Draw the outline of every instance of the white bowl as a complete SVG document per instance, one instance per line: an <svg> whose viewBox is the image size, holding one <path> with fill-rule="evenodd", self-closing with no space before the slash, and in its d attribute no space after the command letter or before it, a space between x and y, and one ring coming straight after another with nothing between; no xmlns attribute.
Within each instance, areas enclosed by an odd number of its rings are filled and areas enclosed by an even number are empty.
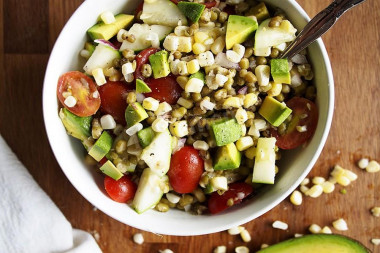
<svg viewBox="0 0 380 253"><path fill-rule="evenodd" d="M331 123L334 105L334 93L332 72L328 56L323 43L320 39L309 47L309 54L315 73L315 82L317 89L317 103L319 110L319 119L317 128L314 136L306 148L288 152L283 157L280 171L273 186L269 186L252 199L227 211L217 215L208 215L194 216L178 210L172 210L166 213L162 213L151 210L139 215L127 205L112 201L105 193L103 186L103 177L97 173L88 169L83 163L84 149L80 142L68 136L58 115L58 103L56 93L57 80L61 74L71 70L81 70L84 64L78 55L86 39L86 30L95 23L99 14L105 10L109 10L115 13L132 13L139 1L127 0L112 0L112 5L109 1L99 0L86 0L76 11L69 20L58 38L50 57L45 76L43 92L43 111L46 129L50 144L57 160L68 179L74 186L88 201L108 215L121 222L136 228L160 234L187 236L205 234L221 231L251 221L273 208L289 195L307 175L315 163L326 141ZM263 0L271 5L279 7L286 12L291 22L299 29L305 26L309 18L303 9L293 0Z"/></svg>

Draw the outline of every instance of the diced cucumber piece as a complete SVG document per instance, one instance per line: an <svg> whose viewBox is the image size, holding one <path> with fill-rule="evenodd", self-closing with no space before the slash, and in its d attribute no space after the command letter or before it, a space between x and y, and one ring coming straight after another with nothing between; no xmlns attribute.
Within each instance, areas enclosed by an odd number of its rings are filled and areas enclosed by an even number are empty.
<svg viewBox="0 0 380 253"><path fill-rule="evenodd" d="M172 149L171 145L172 141L171 136L168 129L166 131L156 134L153 139L151 143L145 148L143 150L141 154L140 159L144 160L145 162L157 175L162 176L166 174L169 169L170 165L171 155Z"/></svg>
<svg viewBox="0 0 380 253"><path fill-rule="evenodd" d="M143 9L142 13L140 17L143 22L147 24L153 25L155 24L168 26L172 27L176 27L180 20L183 26L188 24L186 17L177 6L169 0L157 0L155 1L144 1Z"/></svg>
<svg viewBox="0 0 380 253"><path fill-rule="evenodd" d="M132 205L136 212L140 214L153 207L159 202L166 188L168 188L168 177L165 175L161 177L155 173L152 169L146 168L141 175L137 190L133 201Z"/></svg>
<svg viewBox="0 0 380 253"><path fill-rule="evenodd" d="M259 138L257 144L255 161L252 178L252 182L255 183L274 184L275 172L275 146L276 140L273 136L272 138Z"/></svg>
<svg viewBox="0 0 380 253"><path fill-rule="evenodd" d="M160 25L137 24L135 24L130 28L129 33L134 35L136 39L133 43L130 42L126 40L124 40L120 48L120 52L126 49L130 49L136 51L140 51L152 46L152 42L149 40L147 40L147 36L151 34L157 34L159 41L160 41L164 40L166 36L172 32L173 28L171 27Z"/></svg>
<svg viewBox="0 0 380 253"><path fill-rule="evenodd" d="M89 75L92 75L92 70L96 69L97 68L103 68L101 69L107 68L112 66L115 59L117 59L121 58L120 52L108 46L102 45L104 44L100 44L96 46L96 47L90 58L88 60L84 67L84 71Z"/></svg>

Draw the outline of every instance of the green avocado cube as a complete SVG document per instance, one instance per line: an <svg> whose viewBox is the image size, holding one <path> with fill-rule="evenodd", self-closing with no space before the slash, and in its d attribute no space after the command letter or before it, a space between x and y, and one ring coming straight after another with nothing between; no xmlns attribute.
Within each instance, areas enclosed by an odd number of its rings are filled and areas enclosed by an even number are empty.
<svg viewBox="0 0 380 253"><path fill-rule="evenodd" d="M271 65L271 74L275 83L280 83L291 84L291 78L288 61L287 59L272 59L270 63Z"/></svg>
<svg viewBox="0 0 380 253"><path fill-rule="evenodd" d="M205 74L201 71L199 71L195 73L191 75L190 75L189 79L196 78L197 78L203 81L204 83L205 81Z"/></svg>
<svg viewBox="0 0 380 253"><path fill-rule="evenodd" d="M86 42L84 48L85 49L90 53L91 56L94 51L96 47L95 45L89 42Z"/></svg>
<svg viewBox="0 0 380 253"><path fill-rule="evenodd" d="M164 50L163 50L149 56L149 60L152 68L154 78L156 79L168 76L170 73L170 69L168 61L168 52Z"/></svg>
<svg viewBox="0 0 380 253"><path fill-rule="evenodd" d="M106 131L103 131L102 135L99 138L95 143L90 149L88 153L91 156L97 161L99 162L102 158L106 156L110 150L112 146L113 142L112 136Z"/></svg>
<svg viewBox="0 0 380 253"><path fill-rule="evenodd" d="M91 116L87 117L81 117L77 116L69 111L68 109L64 108L62 108L59 113L59 116L68 134L82 141L86 139L91 136L91 126L92 118Z"/></svg>
<svg viewBox="0 0 380 253"><path fill-rule="evenodd" d="M271 124L276 127L277 127L286 120L287 117L292 113L291 109L287 107L285 103L282 103L273 98L274 97L267 96L261 106L259 110L259 114L263 117Z"/></svg>
<svg viewBox="0 0 380 253"><path fill-rule="evenodd" d="M105 24L105 23L101 21L96 24L87 30L87 34L89 35L92 40L101 39L108 40L110 39L117 34L120 29L124 28L129 25L133 21L134 17L133 15L119 14L115 16L115 22L114 22L110 24Z"/></svg>
<svg viewBox="0 0 380 253"><path fill-rule="evenodd" d="M241 161L241 154L237 149L234 143L230 143L226 145L218 148L216 155L216 158L214 164L214 170L227 170L239 168Z"/></svg>
<svg viewBox="0 0 380 253"><path fill-rule="evenodd" d="M155 135L155 133L152 128L153 127L147 127L149 128L145 128L139 131L138 131L137 135L140 145L144 148L148 146L152 141Z"/></svg>
<svg viewBox="0 0 380 253"><path fill-rule="evenodd" d="M192 2L188 2L180 1L177 6L188 19L193 23L197 23L203 12L205 8L205 5L197 3Z"/></svg>
<svg viewBox="0 0 380 253"><path fill-rule="evenodd" d="M125 112L125 117L127 124L128 127L130 127L142 121L147 118L148 118L148 114L147 113L140 103L136 102L133 103L128 105L128 106Z"/></svg>
<svg viewBox="0 0 380 253"><path fill-rule="evenodd" d="M258 28L258 24L257 21L249 17L242 16L236 15L230 15L228 19L227 25L226 40L226 46L227 50L231 49L235 44L239 44L245 42L250 35Z"/></svg>
<svg viewBox="0 0 380 253"><path fill-rule="evenodd" d="M108 161L101 166L100 169L104 174L114 179L115 180L119 180L123 175L116 167L112 162L108 160Z"/></svg>
<svg viewBox="0 0 380 253"><path fill-rule="evenodd" d="M150 88L144 81L140 79L136 79L136 92L139 93L148 93L153 91Z"/></svg>
<svg viewBox="0 0 380 253"><path fill-rule="evenodd" d="M211 124L211 129L217 146L223 146L236 141L241 137L242 131L241 126L237 123L236 119L225 119L223 120L218 120L212 123Z"/></svg>
<svg viewBox="0 0 380 253"><path fill-rule="evenodd" d="M260 22L270 17L269 11L268 10L265 4L266 3L261 2L261 3L253 7L247 12L247 16L251 16L252 15L256 17L258 22Z"/></svg>

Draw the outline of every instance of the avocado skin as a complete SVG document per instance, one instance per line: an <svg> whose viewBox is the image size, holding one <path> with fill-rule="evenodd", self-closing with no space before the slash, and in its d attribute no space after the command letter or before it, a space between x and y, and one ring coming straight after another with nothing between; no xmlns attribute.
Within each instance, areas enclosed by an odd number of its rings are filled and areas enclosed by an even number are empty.
<svg viewBox="0 0 380 253"><path fill-rule="evenodd" d="M198 21L202 14L206 6L198 3L188 2L181 2L183 1L179 2L177 6L188 19L193 23L199 22Z"/></svg>
<svg viewBox="0 0 380 253"><path fill-rule="evenodd" d="M81 117L77 116L69 111L68 109L64 108L63 107L60 111L59 115L68 134L82 141L86 139L91 136L91 128L92 116L86 117Z"/></svg>
<svg viewBox="0 0 380 253"><path fill-rule="evenodd" d="M152 127L148 127L141 130L137 133L137 135L140 145L144 148L148 146L152 141L155 135L155 133L152 129Z"/></svg>
<svg viewBox="0 0 380 253"><path fill-rule="evenodd" d="M297 238L290 239L268 247L260 250L256 253L292 253L296 252L311 253L330 253L334 252L357 253L370 253L370 251L357 241L341 235L331 234L314 234L310 235L307 235Z"/></svg>

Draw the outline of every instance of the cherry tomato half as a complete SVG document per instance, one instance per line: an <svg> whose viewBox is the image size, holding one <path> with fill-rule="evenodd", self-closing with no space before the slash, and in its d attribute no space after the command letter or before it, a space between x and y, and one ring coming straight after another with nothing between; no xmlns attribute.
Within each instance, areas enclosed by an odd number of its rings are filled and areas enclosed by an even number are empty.
<svg viewBox="0 0 380 253"><path fill-rule="evenodd" d="M159 51L159 49L155 48L147 48L139 53L136 57L136 66L135 75L135 79L139 79L144 80L145 78L142 74L141 69L144 64L148 63L149 59L149 56Z"/></svg>
<svg viewBox="0 0 380 253"><path fill-rule="evenodd" d="M101 101L99 96L96 96L97 92L97 88L95 84L91 78L82 73L78 71L71 71L73 72L68 72L60 76L57 86L57 94L58 98L62 105L66 107L69 111L78 116L83 117L91 116L97 112L100 106ZM72 107L68 107L64 102L66 98L62 95L66 92L70 92L72 96L77 100L76 104Z"/></svg>
<svg viewBox="0 0 380 253"><path fill-rule="evenodd" d="M208 201L208 208L210 212L210 213L215 214L221 212L230 207L228 204L229 199L233 199L233 205L239 204L245 198L253 192L253 187L250 185L246 183L242 182L235 182L237 183L233 183L229 184L229 189L221 195L218 194L220 193L214 192L212 193Z"/></svg>
<svg viewBox="0 0 380 253"><path fill-rule="evenodd" d="M201 3L207 7L205 8L210 8L215 7L217 3L216 1L211 1L213 2ZM174 3L177 4L181 1L178 0L170 0Z"/></svg>
<svg viewBox="0 0 380 253"><path fill-rule="evenodd" d="M166 77L156 79L152 78L145 79L145 83L151 88L152 92L143 94L148 97L152 97L160 101L161 102L166 102L172 105L177 103L177 101L181 96L182 89L177 82L175 76L170 74Z"/></svg>
<svg viewBox="0 0 380 253"><path fill-rule="evenodd" d="M318 121L318 110L316 105L311 101L307 99L299 97L295 97L286 102L286 104L289 108L293 110L292 115L292 119L288 125L285 134L281 135L275 130L271 128L271 135L277 139L276 145L280 148L283 149L293 149L308 141L313 135L316 129ZM299 132L296 128L296 126L306 126L306 132Z"/></svg>
<svg viewBox="0 0 380 253"><path fill-rule="evenodd" d="M124 203L130 200L134 197L137 187L135 183L128 177L130 176L124 176L118 180L117 181L108 176L106 176L104 180L104 186L106 191L110 197L112 199L117 202Z"/></svg>
<svg viewBox="0 0 380 253"><path fill-rule="evenodd" d="M174 190L179 193L190 193L196 189L204 169L204 163L203 159L199 156L199 151L195 149L191 146L185 146L172 155L171 161L170 168L168 172L169 181Z"/></svg>
<svg viewBox="0 0 380 253"><path fill-rule="evenodd" d="M116 122L120 124L124 125L126 124L124 115L127 107L126 97L128 92L133 90L132 86L120 81L116 82L107 81L107 83L99 87L99 91L101 100L101 111L105 114L109 114L113 116Z"/></svg>

